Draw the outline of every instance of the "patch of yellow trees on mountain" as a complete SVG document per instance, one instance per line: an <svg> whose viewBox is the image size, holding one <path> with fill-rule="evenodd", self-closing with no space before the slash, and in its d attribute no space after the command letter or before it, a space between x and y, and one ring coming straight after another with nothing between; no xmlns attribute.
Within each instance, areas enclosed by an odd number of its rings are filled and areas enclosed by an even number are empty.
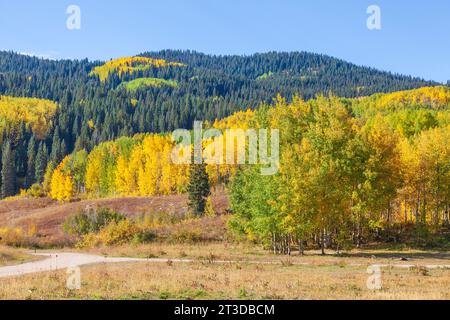
<svg viewBox="0 0 450 320"><path fill-rule="evenodd" d="M239 111L228 117L221 120L216 119L213 124L213 128L224 130L231 129L241 129L245 130L249 128L253 122L254 124L255 111L250 109L244 111Z"/></svg>
<svg viewBox="0 0 450 320"><path fill-rule="evenodd" d="M0 134L6 128L17 126L21 123L25 123L26 125L30 126L34 134L40 139L44 139L50 126L57 109L57 104L54 102L49 100L33 98L28 98L4 96L0 96Z"/></svg>
<svg viewBox="0 0 450 320"><path fill-rule="evenodd" d="M399 104L404 106L415 107L429 107L435 109L441 108L449 106L450 102L450 87L436 86L438 87L425 87L413 90L405 91L401 91L383 95L378 101L378 105L380 108L384 108L390 105L394 105Z"/></svg>
<svg viewBox="0 0 450 320"><path fill-rule="evenodd" d="M92 76L97 76L102 82L106 81L111 74L117 73L120 78L125 74L132 74L139 71L144 71L149 69L153 67L155 68L172 67L185 67L186 65L181 63L175 62L170 62L163 59L157 59L146 57L124 57L109 61L104 64L93 69L90 74Z"/></svg>
<svg viewBox="0 0 450 320"><path fill-rule="evenodd" d="M372 96L355 99L351 99L353 105L358 107L356 109L362 113L366 113L383 112L391 112L406 109L416 109L418 108L434 110L439 110L448 109L450 106L450 87L440 86L434 87L426 87L410 90L401 91L385 94L376 94Z"/></svg>

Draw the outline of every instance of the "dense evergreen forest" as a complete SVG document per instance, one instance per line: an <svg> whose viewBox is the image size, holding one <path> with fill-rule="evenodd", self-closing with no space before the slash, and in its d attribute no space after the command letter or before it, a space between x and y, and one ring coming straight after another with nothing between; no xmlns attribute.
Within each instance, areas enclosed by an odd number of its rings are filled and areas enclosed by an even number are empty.
<svg viewBox="0 0 450 320"><path fill-rule="evenodd" d="M254 109L263 103L269 103L278 93L289 101L297 94L304 99L331 92L338 96L350 98L380 92L389 92L434 85L421 79L398 75L358 66L328 56L306 53L270 53L247 56L214 56L188 51L168 51L142 53L138 58L125 58L107 62L80 60L45 60L9 52L0 52L0 119L1 163L1 197L7 197L16 194L19 190L44 181L46 172L51 172L63 160L64 156L75 151L90 151L100 143L124 136L130 137L138 133L155 133L171 131L176 128L190 128L195 119L212 121L226 117L240 110Z"/></svg>

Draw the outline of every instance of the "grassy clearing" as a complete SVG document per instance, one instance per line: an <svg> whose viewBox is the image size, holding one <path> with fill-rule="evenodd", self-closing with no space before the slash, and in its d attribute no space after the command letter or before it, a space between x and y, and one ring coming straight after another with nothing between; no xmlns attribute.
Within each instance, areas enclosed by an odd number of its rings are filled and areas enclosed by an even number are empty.
<svg viewBox="0 0 450 320"><path fill-rule="evenodd" d="M4 246L0 246L0 266L14 265L23 263L36 260L40 258L38 258L24 252L25 251Z"/></svg>
<svg viewBox="0 0 450 320"><path fill-rule="evenodd" d="M82 290L69 291L65 286L67 276L64 271L23 276L18 278L0 279L0 299L9 299L450 299L450 272L446 270L433 270L425 274L414 269L384 269L382 275L383 290L377 291L367 290L366 283L368 275L365 267L338 265L319 266L315 265L303 266L284 264L269 265L240 263L222 264L207 262L198 262L190 264L174 263L131 263L108 265L98 265L81 267Z"/></svg>
<svg viewBox="0 0 450 320"><path fill-rule="evenodd" d="M119 87L124 87L127 91L134 92L138 90L139 89L149 87L160 88L164 86L172 87L174 88L178 86L177 82L173 80L169 80L157 78L141 78L130 81L122 83Z"/></svg>

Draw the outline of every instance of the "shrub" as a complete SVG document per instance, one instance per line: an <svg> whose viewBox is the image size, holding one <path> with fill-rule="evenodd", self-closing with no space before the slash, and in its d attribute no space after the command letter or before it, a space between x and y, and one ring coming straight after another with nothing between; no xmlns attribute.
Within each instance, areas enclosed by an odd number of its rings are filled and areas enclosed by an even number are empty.
<svg viewBox="0 0 450 320"><path fill-rule="evenodd" d="M40 184L33 184L28 191L27 194L32 197L37 198L45 197L46 195L46 194L43 188Z"/></svg>
<svg viewBox="0 0 450 320"><path fill-rule="evenodd" d="M198 230L191 230L181 229L183 230L178 230L173 233L169 235L169 241L173 243L194 243L199 242L202 240L202 236L200 231Z"/></svg>
<svg viewBox="0 0 450 320"><path fill-rule="evenodd" d="M82 239L77 246L82 247L94 247L102 245L107 246L114 245L118 245L125 244L129 242L141 231L137 225L132 221L128 219L117 221L112 221L106 226L97 233L91 233L84 235Z"/></svg>
<svg viewBox="0 0 450 320"><path fill-rule="evenodd" d="M215 210L213 206L211 197L208 197L205 206L205 216L210 217L216 216L216 214Z"/></svg>
<svg viewBox="0 0 450 320"><path fill-rule="evenodd" d="M33 184L28 190L22 189L20 191L20 196L23 197L41 198L46 196L46 193L43 188L40 184Z"/></svg>
<svg viewBox="0 0 450 320"><path fill-rule="evenodd" d="M10 246L19 247L23 245L26 237L25 234L21 228L16 228L2 227L4 228L0 228L0 243Z"/></svg>
<svg viewBox="0 0 450 320"><path fill-rule="evenodd" d="M142 214L136 217L136 221L142 228L146 229L153 228L157 228L162 226L173 225L179 223L185 219L185 215L180 213L173 212L155 211L150 211L150 212Z"/></svg>
<svg viewBox="0 0 450 320"><path fill-rule="evenodd" d="M35 248L40 246L40 243L38 237L37 229L35 225L31 225L28 230L24 230L18 227L0 227L0 244L1 244L13 247L22 247Z"/></svg>
<svg viewBox="0 0 450 320"><path fill-rule="evenodd" d="M121 221L126 220L126 216L122 214L112 210L106 209L108 208L102 208L104 209L99 209L97 212L95 223L93 230L94 232L99 230L105 226L109 225L112 222L116 222L116 223Z"/></svg>
<svg viewBox="0 0 450 320"><path fill-rule="evenodd" d="M119 222L125 220L126 218L124 215L112 210L107 208L93 209L91 208L78 213L69 217L65 222L63 226L65 234L81 236L86 234L99 232L102 228L108 225L112 222Z"/></svg>
<svg viewBox="0 0 450 320"><path fill-rule="evenodd" d="M157 236L154 232L147 230L142 230L140 231L134 235L133 240L132 239L133 244L143 244L151 242L156 240Z"/></svg>

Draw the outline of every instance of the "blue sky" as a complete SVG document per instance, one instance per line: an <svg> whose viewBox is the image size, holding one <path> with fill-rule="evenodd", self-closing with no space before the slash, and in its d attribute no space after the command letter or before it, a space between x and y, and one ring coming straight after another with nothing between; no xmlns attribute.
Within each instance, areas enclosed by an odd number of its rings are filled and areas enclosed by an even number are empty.
<svg viewBox="0 0 450 320"><path fill-rule="evenodd" d="M443 82L450 80L450 1L446 0L222 0L68 0L0 0L0 49L56 58L84 58L104 60L121 56L135 55L141 52L163 49L191 49L207 53L222 54L246 54L271 51L306 51L329 54L358 64ZM374 4L381 8L382 30L371 31L366 28L367 7ZM81 8L81 30L67 30L66 25L66 8L73 3Z"/></svg>

